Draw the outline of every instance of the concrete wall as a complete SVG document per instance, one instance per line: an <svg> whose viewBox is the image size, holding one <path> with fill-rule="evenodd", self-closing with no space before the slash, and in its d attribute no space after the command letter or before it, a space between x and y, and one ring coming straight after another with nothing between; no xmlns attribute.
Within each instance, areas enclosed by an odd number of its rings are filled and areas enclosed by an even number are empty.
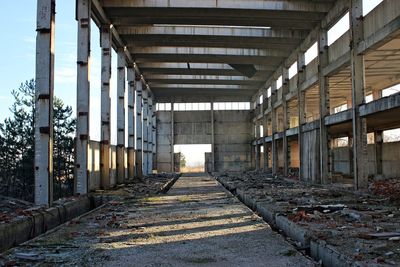
<svg viewBox="0 0 400 267"><path fill-rule="evenodd" d="M251 161L251 134L252 130L250 120L250 111L214 111L214 117L215 163L216 171L241 171L250 169ZM211 125L211 111L174 111L174 144L212 144ZM157 170L160 172L170 172L171 168L171 111L159 111L157 114Z"/></svg>
<svg viewBox="0 0 400 267"><path fill-rule="evenodd" d="M100 143L96 141L89 141L88 165L89 191L94 191L100 189L101 184L100 169ZM113 187L116 185L116 178L117 174L116 165L117 167L116 158L116 146L111 145L110 148L110 186ZM125 162L125 166L127 166L127 162Z"/></svg>
<svg viewBox="0 0 400 267"><path fill-rule="evenodd" d="M216 171L242 171L251 169L251 151L252 131L251 116L249 111L214 111L214 117L215 123L214 127L215 131L215 163Z"/></svg>
<svg viewBox="0 0 400 267"><path fill-rule="evenodd" d="M162 112L158 111L157 114L157 136L156 134L157 142L157 155L156 153L157 168L158 172L171 172L171 141L172 137L171 132L171 112Z"/></svg>
<svg viewBox="0 0 400 267"><path fill-rule="evenodd" d="M394 142L392 143L384 143L383 146L382 156L383 166L383 174L385 178L400 178L400 142ZM333 148L334 166L334 171L349 175L350 175L350 148L348 147ZM376 174L375 146L371 144L368 147L368 166L364 166L368 169L368 173L371 177Z"/></svg>
<svg viewBox="0 0 400 267"><path fill-rule="evenodd" d="M320 152L319 149L319 129L313 129L315 130L308 131L303 133L301 142L302 146L302 155L301 170L301 174L302 180L309 182L317 182L320 176L319 157Z"/></svg>

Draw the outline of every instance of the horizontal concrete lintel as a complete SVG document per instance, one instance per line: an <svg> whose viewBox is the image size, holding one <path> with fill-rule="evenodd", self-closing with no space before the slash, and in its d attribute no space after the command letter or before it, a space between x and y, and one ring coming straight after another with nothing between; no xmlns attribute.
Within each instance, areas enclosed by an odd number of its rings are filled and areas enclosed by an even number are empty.
<svg viewBox="0 0 400 267"><path fill-rule="evenodd" d="M349 110L347 110L325 117L325 125L328 126L343 123L352 120L352 113L350 108Z"/></svg>
<svg viewBox="0 0 400 267"><path fill-rule="evenodd" d="M291 128L286 130L286 135L287 137L294 136L298 134L299 128L297 127L293 128Z"/></svg>
<svg viewBox="0 0 400 267"><path fill-rule="evenodd" d="M272 142L272 136L268 136L264 138L264 142L267 143Z"/></svg>
<svg viewBox="0 0 400 267"><path fill-rule="evenodd" d="M396 93L398 94L391 95L371 102L364 105L360 106L360 116L364 117L370 115L374 113L385 111L396 108L400 108L400 93Z"/></svg>
<svg viewBox="0 0 400 267"><path fill-rule="evenodd" d="M284 133L282 132L278 132L280 133L276 133L273 135L275 140L282 139L283 139L284 135Z"/></svg>
<svg viewBox="0 0 400 267"><path fill-rule="evenodd" d="M335 74L341 70L343 68L349 65L350 63L350 52L347 52L347 53L343 55L334 61L330 63L326 67L322 69L322 75L325 76L331 76Z"/></svg>
<svg viewBox="0 0 400 267"><path fill-rule="evenodd" d="M320 120L318 120L308 123L305 124L301 126L302 132L306 132L318 129L320 128L319 121Z"/></svg>
<svg viewBox="0 0 400 267"><path fill-rule="evenodd" d="M387 41L387 40L392 38L393 35L397 35L400 29L400 16L395 19L378 30L376 31L371 35L366 38L358 45L357 50L358 54L364 54L382 43Z"/></svg>

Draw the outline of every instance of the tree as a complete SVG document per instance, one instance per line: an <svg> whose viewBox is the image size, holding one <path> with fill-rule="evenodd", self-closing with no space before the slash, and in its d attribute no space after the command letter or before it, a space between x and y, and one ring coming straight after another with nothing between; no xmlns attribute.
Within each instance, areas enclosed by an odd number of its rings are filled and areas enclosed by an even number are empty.
<svg viewBox="0 0 400 267"><path fill-rule="evenodd" d="M186 167L186 162L187 164L186 159L183 153L180 153L180 167L181 169Z"/></svg>
<svg viewBox="0 0 400 267"><path fill-rule="evenodd" d="M62 100L55 97L54 102L54 111L53 115L54 119L54 145L53 172L55 184L54 193L56 197L63 197L72 194L73 188L73 178L74 150L73 152L74 144L74 139L73 135L75 131L75 119L72 118L72 106L65 106Z"/></svg>
<svg viewBox="0 0 400 267"><path fill-rule="evenodd" d="M18 89L12 91L14 102L10 109L12 116L5 119L3 123L0 123L0 167L0 194L14 197L30 201L33 201L34 191L34 150L35 94L35 84L34 80L30 80L21 85ZM72 107L66 106L60 99L54 98L54 174L55 184L59 185L56 197L60 197L72 194L73 184L73 153L74 143L73 134L75 130L75 121L72 117Z"/></svg>

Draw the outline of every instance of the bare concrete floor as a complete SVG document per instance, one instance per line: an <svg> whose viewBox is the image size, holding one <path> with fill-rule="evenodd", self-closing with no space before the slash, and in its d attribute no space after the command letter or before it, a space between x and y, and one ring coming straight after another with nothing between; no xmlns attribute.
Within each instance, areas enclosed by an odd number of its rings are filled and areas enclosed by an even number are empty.
<svg viewBox="0 0 400 267"><path fill-rule="evenodd" d="M36 253L48 263L58 263L65 266L71 265L100 266L314 266L313 262L299 253L278 234L272 231L269 226L228 192L212 178L206 176L186 177L180 178L167 194L134 201L127 201L106 207L83 218L77 223L66 226L42 239L38 239L24 247L15 249L10 255L17 252ZM61 244L56 253L48 249Z"/></svg>

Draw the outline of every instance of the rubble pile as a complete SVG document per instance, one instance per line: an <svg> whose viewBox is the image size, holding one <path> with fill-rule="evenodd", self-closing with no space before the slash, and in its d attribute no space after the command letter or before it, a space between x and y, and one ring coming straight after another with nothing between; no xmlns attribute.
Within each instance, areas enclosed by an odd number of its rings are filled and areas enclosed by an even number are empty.
<svg viewBox="0 0 400 267"><path fill-rule="evenodd" d="M257 203L273 214L273 219L269 223L274 225L275 215L284 216L290 221L294 223L307 233L307 238L311 240L321 240L352 261L364 264L378 264L400 266L400 203L392 200L399 197L399 187L400 181L394 180L373 183L370 188L373 194L357 193L338 188L332 188L302 183L294 180L271 176L261 172L245 172L240 174L233 174L225 173L217 175L217 179L232 192L247 196L252 199L252 203ZM257 205L252 204L252 209Z"/></svg>
<svg viewBox="0 0 400 267"><path fill-rule="evenodd" d="M158 174L153 174L146 176L142 178L136 178L132 181L124 185L123 190L132 196L141 197L154 194L161 193L168 182L175 180L180 176L179 174L163 173Z"/></svg>

